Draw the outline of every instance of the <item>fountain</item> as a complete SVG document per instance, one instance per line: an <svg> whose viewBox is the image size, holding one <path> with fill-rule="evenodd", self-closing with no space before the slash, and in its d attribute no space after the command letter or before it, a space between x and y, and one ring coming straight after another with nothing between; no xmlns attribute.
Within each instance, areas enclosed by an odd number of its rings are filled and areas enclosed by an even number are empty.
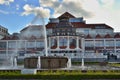
<svg viewBox="0 0 120 80"><path fill-rule="evenodd" d="M16 55L13 59L14 67L15 68L17 68L17 59Z"/></svg>
<svg viewBox="0 0 120 80"><path fill-rule="evenodd" d="M41 60L40 56L38 56L38 60L37 67L39 70L41 67Z"/></svg>
<svg viewBox="0 0 120 80"><path fill-rule="evenodd" d="M22 74L36 74L37 71L37 69L40 69L41 68L41 58L40 55L37 57L37 61L36 62L37 62L37 65L35 69L35 65L34 68L31 68L27 66L26 69L23 69L21 71ZM41 15L38 15L32 20L31 25L34 21L36 21L36 19L40 18L42 23L43 31L44 32L44 35L43 36L44 36L44 43L45 45L44 45L44 51L43 51L47 57L48 56L47 52L48 53L48 51L47 51L47 36L46 36L46 28L45 29L44 18L41 17ZM28 58L32 59L31 57ZM25 65L25 63L24 64ZM36 17L37 17L37 18ZM44 51L45 51L45 52ZM34 56L35 57L35 56ZM30 64L30 63L29 63Z"/></svg>
<svg viewBox="0 0 120 80"><path fill-rule="evenodd" d="M84 62L84 58L82 58L82 60L81 67L83 71L85 69Z"/></svg>
<svg viewBox="0 0 120 80"><path fill-rule="evenodd" d="M67 68L71 68L71 59L72 58L68 57Z"/></svg>

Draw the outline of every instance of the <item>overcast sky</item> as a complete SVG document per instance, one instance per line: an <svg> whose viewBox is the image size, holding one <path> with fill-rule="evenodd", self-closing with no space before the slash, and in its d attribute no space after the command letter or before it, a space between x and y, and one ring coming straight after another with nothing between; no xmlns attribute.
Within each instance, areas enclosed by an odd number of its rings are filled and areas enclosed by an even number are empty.
<svg viewBox="0 0 120 80"><path fill-rule="evenodd" d="M40 21L40 24L44 24L37 18L45 18L46 24L47 22L49 17L57 17L66 11L71 13L72 14L77 17L84 17L84 21L85 19L87 23L105 23L110 26L114 28L115 32L120 32L120 27L119 29L120 23L120 0L0 0L0 25L4 26L4 27L8 28L9 32L11 33L18 32L22 29L27 25L31 23L31 22L35 24L36 23L38 24Z"/></svg>

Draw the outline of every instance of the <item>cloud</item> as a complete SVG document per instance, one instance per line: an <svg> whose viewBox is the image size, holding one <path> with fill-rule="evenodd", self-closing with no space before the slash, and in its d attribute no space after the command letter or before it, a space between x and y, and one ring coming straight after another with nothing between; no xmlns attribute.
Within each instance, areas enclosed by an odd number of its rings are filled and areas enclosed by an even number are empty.
<svg viewBox="0 0 120 80"><path fill-rule="evenodd" d="M115 3L114 0L101 0L103 4L102 5L100 1L99 3L99 0L82 0L82 5L85 10L89 10L90 12L94 13L94 16L90 18L86 18L87 23L104 23L114 28L116 32L120 31L119 24L120 26L119 20L120 22L120 17L119 13L120 15L120 10L115 9L113 8ZM116 14L117 12L117 16Z"/></svg>
<svg viewBox="0 0 120 80"><path fill-rule="evenodd" d="M8 14L10 13L2 10L0 10L0 13L4 14Z"/></svg>
<svg viewBox="0 0 120 80"><path fill-rule="evenodd" d="M44 7L48 7L56 9L54 8L57 8L60 4L61 3L57 0L39 0L40 5Z"/></svg>
<svg viewBox="0 0 120 80"><path fill-rule="evenodd" d="M22 15L26 15L33 14L37 16L40 15L40 17L42 17L46 18L50 17L50 10L48 8L40 7L34 7L27 4L25 6L24 4L23 10L24 8L24 13L23 11Z"/></svg>
<svg viewBox="0 0 120 80"><path fill-rule="evenodd" d="M3 4L8 5L13 2L15 1L13 0L0 0L0 4Z"/></svg>
<svg viewBox="0 0 120 80"><path fill-rule="evenodd" d="M27 2L27 0L23 0L26 2Z"/></svg>
<svg viewBox="0 0 120 80"><path fill-rule="evenodd" d="M85 11L81 5L81 2L78 0L64 0L61 2L57 0L39 0L41 5L42 6L46 7L50 7L50 8L54 9L55 12L54 15L56 17L61 14L67 11L75 15L76 16L92 17L92 13L86 10Z"/></svg>
<svg viewBox="0 0 120 80"><path fill-rule="evenodd" d="M114 4L115 0L100 0L103 5L108 6L112 6Z"/></svg>
<svg viewBox="0 0 120 80"><path fill-rule="evenodd" d="M44 17L46 13L46 16L50 16L50 12L49 8L53 10L54 11L53 13L54 17L57 17L63 13L67 11L68 12L69 12L74 15L74 16L79 17L83 16L87 22L88 23L104 23L108 25L109 25L115 29L115 31L120 31L119 24L120 26L119 20L120 22L120 15L119 17L120 11L119 9L119 11L113 8L115 7L113 7L115 4L115 0L61 0L63 1L55 0L39 0L40 4L40 7L33 7L29 5L25 5L24 8L25 12L22 14L26 15L33 14L37 15L38 14L42 14ZM117 16L116 14L117 12Z"/></svg>
<svg viewBox="0 0 120 80"><path fill-rule="evenodd" d="M20 9L20 5L18 4L16 4L16 10L19 10Z"/></svg>

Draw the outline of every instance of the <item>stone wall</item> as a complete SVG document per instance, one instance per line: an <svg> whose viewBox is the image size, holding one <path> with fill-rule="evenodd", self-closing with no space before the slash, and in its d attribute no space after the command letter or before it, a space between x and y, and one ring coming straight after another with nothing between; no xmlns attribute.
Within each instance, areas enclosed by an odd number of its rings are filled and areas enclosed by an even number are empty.
<svg viewBox="0 0 120 80"><path fill-rule="evenodd" d="M63 68L67 67L67 63L68 59L64 57L41 57L41 68L53 69L54 68Z"/></svg>
<svg viewBox="0 0 120 80"><path fill-rule="evenodd" d="M28 57L30 58L25 58L24 61L24 68L37 68L38 60L38 58L36 57Z"/></svg>
<svg viewBox="0 0 120 80"><path fill-rule="evenodd" d="M45 57L47 56L43 56L39 59L42 59L40 61L41 65L41 69L50 69L63 68L67 67L67 65L68 59L65 57L55 57L51 56ZM25 58L24 61L24 68L33 68L31 69L36 68L37 68L38 62L38 57L28 57L30 58Z"/></svg>

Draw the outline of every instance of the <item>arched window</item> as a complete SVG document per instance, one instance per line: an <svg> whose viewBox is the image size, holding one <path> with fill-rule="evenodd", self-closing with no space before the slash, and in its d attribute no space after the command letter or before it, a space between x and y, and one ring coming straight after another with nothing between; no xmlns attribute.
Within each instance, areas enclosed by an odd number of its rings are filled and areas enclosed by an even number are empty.
<svg viewBox="0 0 120 80"><path fill-rule="evenodd" d="M60 38L60 46L67 46L67 38Z"/></svg>

